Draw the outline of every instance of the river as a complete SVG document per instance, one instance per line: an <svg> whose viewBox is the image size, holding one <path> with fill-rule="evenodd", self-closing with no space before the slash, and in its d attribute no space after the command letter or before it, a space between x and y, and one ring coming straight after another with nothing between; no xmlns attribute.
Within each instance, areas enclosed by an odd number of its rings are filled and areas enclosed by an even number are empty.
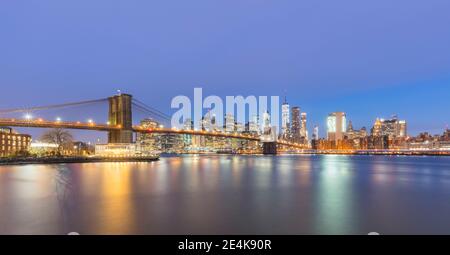
<svg viewBox="0 0 450 255"><path fill-rule="evenodd" d="M250 156L220 155L200 156L189 155L185 156L162 157L159 161L128 163L97 163L7 166L0 166L0 234L66 234L73 231L82 234L355 234L364 235L370 232L377 232L381 234L450 234L450 157L313 155Z"/></svg>

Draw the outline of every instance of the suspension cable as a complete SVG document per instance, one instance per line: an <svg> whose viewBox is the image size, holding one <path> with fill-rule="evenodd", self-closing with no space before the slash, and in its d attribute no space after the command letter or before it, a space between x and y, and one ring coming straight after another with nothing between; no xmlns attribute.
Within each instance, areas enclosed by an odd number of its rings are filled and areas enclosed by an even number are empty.
<svg viewBox="0 0 450 255"><path fill-rule="evenodd" d="M86 105L95 103L107 101L108 99L109 98L104 98L102 99L92 100L77 102L61 104L50 105L46 106L42 106L26 108L18 108L12 109L0 110L0 114L10 113L25 112L29 112L41 110L56 109L65 108L69 107L74 106Z"/></svg>
<svg viewBox="0 0 450 255"><path fill-rule="evenodd" d="M138 110L147 114L149 114L153 117L158 117L163 120L165 121L169 121L167 120L171 119L166 116L150 110L137 104L133 103L132 105Z"/></svg>
<svg viewBox="0 0 450 255"><path fill-rule="evenodd" d="M132 99L135 101L135 104L139 104L142 107L147 109L152 112L157 113L162 116L164 116L168 119L171 119L169 118L171 117L166 114L150 106L135 98Z"/></svg>

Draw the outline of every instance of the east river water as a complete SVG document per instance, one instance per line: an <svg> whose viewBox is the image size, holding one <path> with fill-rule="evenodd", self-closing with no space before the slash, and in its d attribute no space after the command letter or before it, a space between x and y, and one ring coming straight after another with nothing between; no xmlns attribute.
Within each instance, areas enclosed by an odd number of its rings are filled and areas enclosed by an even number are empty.
<svg viewBox="0 0 450 255"><path fill-rule="evenodd" d="M213 155L205 156L184 156L162 157L159 161L144 163L97 163L41 165L0 166L0 234L66 234L73 231L82 234L356 234L365 235L370 232L377 232L381 234L450 234L450 157L301 155L255 156Z"/></svg>

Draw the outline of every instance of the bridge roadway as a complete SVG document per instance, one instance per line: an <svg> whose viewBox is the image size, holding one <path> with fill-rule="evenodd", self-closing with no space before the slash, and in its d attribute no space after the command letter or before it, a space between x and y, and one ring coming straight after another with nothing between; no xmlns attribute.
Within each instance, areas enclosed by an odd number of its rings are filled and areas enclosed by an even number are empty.
<svg viewBox="0 0 450 255"><path fill-rule="evenodd" d="M23 119L0 119L0 126L7 127L17 127L40 128L58 128L84 130L105 131L123 130L120 125L99 124L93 122L86 123L80 122L49 121L42 119L25 120ZM192 130L182 130L166 128L157 128L153 129L149 128L144 128L140 126L133 126L133 132L142 133L180 134L193 135L239 139L262 142L260 137L246 134L230 133L216 132ZM279 145L297 149L304 149L304 145L302 145L280 140L276 142Z"/></svg>

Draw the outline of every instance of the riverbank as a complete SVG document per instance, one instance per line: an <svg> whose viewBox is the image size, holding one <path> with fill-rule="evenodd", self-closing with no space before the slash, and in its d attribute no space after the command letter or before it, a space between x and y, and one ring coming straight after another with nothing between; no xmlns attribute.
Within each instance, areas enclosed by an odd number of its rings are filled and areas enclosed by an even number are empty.
<svg viewBox="0 0 450 255"><path fill-rule="evenodd" d="M57 157L35 158L0 158L0 165L15 165L36 164L52 164L75 163L86 163L109 162L149 162L159 160L159 156L147 156L143 157Z"/></svg>
<svg viewBox="0 0 450 255"><path fill-rule="evenodd" d="M311 154L315 154L336 155L371 155L392 156L450 156L450 152L448 151L352 151L348 152L344 151L341 152L337 151L319 151Z"/></svg>

